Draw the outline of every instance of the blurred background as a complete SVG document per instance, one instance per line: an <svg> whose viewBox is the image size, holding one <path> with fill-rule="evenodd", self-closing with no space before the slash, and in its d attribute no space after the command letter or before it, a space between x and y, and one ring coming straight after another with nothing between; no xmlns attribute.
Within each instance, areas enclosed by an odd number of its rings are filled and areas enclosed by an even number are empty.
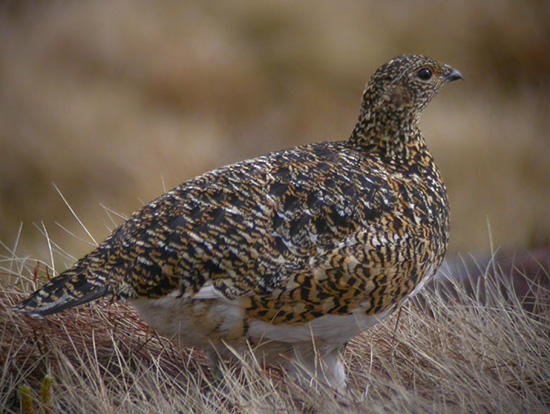
<svg viewBox="0 0 550 414"><path fill-rule="evenodd" d="M512 248L549 241L550 225L550 2L544 0L435 2L431 1L253 1L63 1L50 1L1 1L0 6L0 241L12 249L17 244L17 254L48 260L48 245L40 229L46 229L51 239L78 257L90 250L89 239L55 189L54 183L95 239L100 242L122 218L108 211L127 215L173 186L213 168L283 148L323 140L344 140L350 135L358 113L361 93L371 73L386 60L405 53L422 53L460 69L466 80L448 85L425 111L421 125L449 189L452 210L451 253L488 251L491 245Z"/></svg>

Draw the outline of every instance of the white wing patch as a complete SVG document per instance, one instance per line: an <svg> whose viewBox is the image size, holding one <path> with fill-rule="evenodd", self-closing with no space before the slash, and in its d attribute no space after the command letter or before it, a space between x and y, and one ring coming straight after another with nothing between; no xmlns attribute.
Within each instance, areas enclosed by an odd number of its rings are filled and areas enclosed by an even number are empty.
<svg viewBox="0 0 550 414"><path fill-rule="evenodd" d="M206 282L192 298L195 299L201 299L205 300L214 299L219 299L223 300L228 301L221 293L216 290L209 281L207 282Z"/></svg>

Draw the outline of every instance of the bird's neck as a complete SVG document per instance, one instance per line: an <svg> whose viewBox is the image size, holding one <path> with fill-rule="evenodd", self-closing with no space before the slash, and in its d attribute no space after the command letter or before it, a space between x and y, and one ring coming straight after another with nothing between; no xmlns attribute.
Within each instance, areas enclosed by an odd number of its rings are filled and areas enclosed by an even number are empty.
<svg viewBox="0 0 550 414"><path fill-rule="evenodd" d="M414 158L427 152L426 143L418 127L418 121L417 117L407 114L396 112L362 110L357 123L353 131L349 141L352 146L377 152L384 156L397 160L405 160Z"/></svg>

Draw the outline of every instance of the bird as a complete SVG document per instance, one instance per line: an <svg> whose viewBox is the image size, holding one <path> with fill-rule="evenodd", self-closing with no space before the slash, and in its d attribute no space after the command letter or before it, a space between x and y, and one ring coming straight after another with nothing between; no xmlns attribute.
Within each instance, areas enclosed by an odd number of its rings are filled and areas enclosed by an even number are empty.
<svg viewBox="0 0 550 414"><path fill-rule="evenodd" d="M93 250L14 307L14 311L41 318L103 297L131 303L143 320L159 333L176 338L182 344L207 351L214 368L232 353L252 350L266 360L287 360L290 375L303 383L319 380L335 388L345 388L347 379L341 353L349 341L393 312L427 283L441 265L449 241L449 204L446 188L418 124L423 110L444 84L463 78L460 71L426 56L409 54L390 59L373 73L363 92L358 119L348 140L312 143L274 152L213 170L185 182L138 209Z"/></svg>

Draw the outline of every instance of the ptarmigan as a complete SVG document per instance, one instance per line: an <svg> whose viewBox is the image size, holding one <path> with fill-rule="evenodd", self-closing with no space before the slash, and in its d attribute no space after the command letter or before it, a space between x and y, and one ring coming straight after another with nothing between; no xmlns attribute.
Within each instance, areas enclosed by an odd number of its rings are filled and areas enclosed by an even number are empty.
<svg viewBox="0 0 550 414"><path fill-rule="evenodd" d="M445 186L417 124L422 111L443 85L463 77L456 69L421 55L404 55L387 62L373 74L363 94L359 119L348 141L315 143L276 152L221 168L189 180L141 208L92 251L13 309L37 317L51 314L106 296L116 300L130 300L144 320L162 334L177 336L182 343L207 350L213 357L229 355L227 345L236 350L252 347L265 356L287 355L298 378L317 376L340 388L347 380L339 353L348 341L392 312L404 299L418 291L440 266L449 240L449 208Z"/></svg>

